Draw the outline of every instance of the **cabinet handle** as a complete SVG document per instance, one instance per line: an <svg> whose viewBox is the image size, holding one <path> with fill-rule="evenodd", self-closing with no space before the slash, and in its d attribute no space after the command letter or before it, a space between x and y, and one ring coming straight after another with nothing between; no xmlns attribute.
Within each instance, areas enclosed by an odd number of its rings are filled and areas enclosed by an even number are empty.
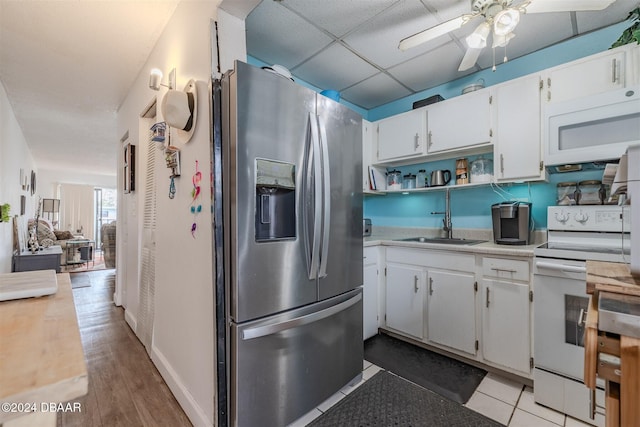
<svg viewBox="0 0 640 427"><path fill-rule="evenodd" d="M617 61L614 57L612 60L612 83L616 83L617 79Z"/></svg>
<svg viewBox="0 0 640 427"><path fill-rule="evenodd" d="M502 154L500 154L500 167L501 173L504 177L504 155Z"/></svg>
<svg viewBox="0 0 640 427"><path fill-rule="evenodd" d="M418 280L419 280L417 275L415 275L414 278L414 292L417 293L418 291Z"/></svg>
<svg viewBox="0 0 640 427"><path fill-rule="evenodd" d="M516 273L518 271L516 270L508 269L504 269L492 267L491 270L494 270L498 272Z"/></svg>
<svg viewBox="0 0 640 427"><path fill-rule="evenodd" d="M429 281L429 295L432 295L433 293L433 280L430 276Z"/></svg>
<svg viewBox="0 0 640 427"><path fill-rule="evenodd" d="M427 148L431 148L432 144L432 133L430 130L428 133L427 146Z"/></svg>
<svg viewBox="0 0 640 427"><path fill-rule="evenodd" d="M416 133L414 139L415 146L415 150L418 150L419 146L420 146L419 141L419 135L420 134Z"/></svg>
<svg viewBox="0 0 640 427"><path fill-rule="evenodd" d="M486 307L489 308L490 302L490 289L488 288L486 288Z"/></svg>

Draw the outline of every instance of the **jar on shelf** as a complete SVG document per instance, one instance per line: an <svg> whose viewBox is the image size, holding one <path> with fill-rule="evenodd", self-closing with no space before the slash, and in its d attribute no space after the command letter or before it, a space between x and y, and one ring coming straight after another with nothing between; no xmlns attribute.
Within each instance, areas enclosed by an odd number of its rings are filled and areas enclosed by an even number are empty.
<svg viewBox="0 0 640 427"><path fill-rule="evenodd" d="M456 185L469 184L468 165L468 160L465 158L461 158L456 160Z"/></svg>
<svg viewBox="0 0 640 427"><path fill-rule="evenodd" d="M577 182L561 182L557 184L557 205L572 205L576 204L575 196L577 187Z"/></svg>
<svg viewBox="0 0 640 427"><path fill-rule="evenodd" d="M493 161L490 159L486 159L482 157L484 156L480 156L471 163L470 180L471 183L487 183L492 181L493 177Z"/></svg>
<svg viewBox="0 0 640 427"><path fill-rule="evenodd" d="M603 204L606 197L606 191L602 184L602 182L598 180L588 180L584 181L579 181L576 192L576 202L580 205L596 205Z"/></svg>
<svg viewBox="0 0 640 427"><path fill-rule="evenodd" d="M402 187L402 176L401 171L393 169L395 170L388 171L387 174L387 189L392 190L400 190Z"/></svg>
<svg viewBox="0 0 640 427"><path fill-rule="evenodd" d="M416 188L423 188L428 186L427 181L427 174L425 169L420 169L422 170L419 170L416 176Z"/></svg>
<svg viewBox="0 0 640 427"><path fill-rule="evenodd" d="M403 178L403 183L402 188L405 189L415 189L416 187L416 175L412 174L405 174Z"/></svg>

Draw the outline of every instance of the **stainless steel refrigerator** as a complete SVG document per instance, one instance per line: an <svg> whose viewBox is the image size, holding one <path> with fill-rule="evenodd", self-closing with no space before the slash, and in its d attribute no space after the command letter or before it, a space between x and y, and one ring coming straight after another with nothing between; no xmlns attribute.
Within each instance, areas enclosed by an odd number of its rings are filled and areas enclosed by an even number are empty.
<svg viewBox="0 0 640 427"><path fill-rule="evenodd" d="M218 426L285 426L315 407L361 374L363 357L362 326L362 146L361 118L359 114L280 75L237 61L234 69L212 85L213 136L212 151L217 353L217 394Z"/></svg>

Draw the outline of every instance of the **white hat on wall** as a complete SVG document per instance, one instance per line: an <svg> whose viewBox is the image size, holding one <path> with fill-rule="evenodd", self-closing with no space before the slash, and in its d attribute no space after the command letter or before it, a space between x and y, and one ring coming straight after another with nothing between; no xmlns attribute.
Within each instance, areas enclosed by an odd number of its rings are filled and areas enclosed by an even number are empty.
<svg viewBox="0 0 640 427"><path fill-rule="evenodd" d="M184 91L170 90L164 96L161 103L161 111L163 118L167 125L176 130L176 133L180 141L184 143L188 142L191 138L196 125L197 109L197 88L194 80L190 80L185 87Z"/></svg>

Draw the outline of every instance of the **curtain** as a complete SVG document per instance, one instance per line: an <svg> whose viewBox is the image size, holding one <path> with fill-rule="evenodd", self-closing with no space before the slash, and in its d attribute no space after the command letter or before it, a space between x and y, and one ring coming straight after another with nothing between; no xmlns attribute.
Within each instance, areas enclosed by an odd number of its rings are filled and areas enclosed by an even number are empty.
<svg viewBox="0 0 640 427"><path fill-rule="evenodd" d="M60 184L60 212L59 229L70 231L75 234L82 234L85 238L94 239L95 235L94 227L95 219L94 186L70 184Z"/></svg>

